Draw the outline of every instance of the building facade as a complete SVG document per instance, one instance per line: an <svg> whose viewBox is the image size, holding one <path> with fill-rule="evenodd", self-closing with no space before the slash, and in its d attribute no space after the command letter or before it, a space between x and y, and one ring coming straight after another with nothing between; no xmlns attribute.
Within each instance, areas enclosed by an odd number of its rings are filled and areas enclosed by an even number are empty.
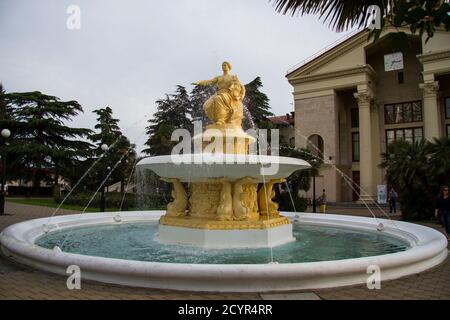
<svg viewBox="0 0 450 320"><path fill-rule="evenodd" d="M295 113L295 144L297 148L309 148L325 161L316 180L316 193L326 189L328 200L332 202L344 202L373 200L376 195L377 185L386 185L385 172L378 166L381 162L381 153L385 152L387 144L397 139L404 139L410 141L425 139L431 140L435 137L450 136L450 32L438 31L428 42L416 35L409 34L409 47L402 52L395 49L390 34L397 30L387 28L378 41L368 40L368 31L364 30L350 37L324 53L308 61L287 74L287 79L294 89Z"/></svg>
<svg viewBox="0 0 450 320"><path fill-rule="evenodd" d="M272 124L274 128L279 130L280 143L294 147L295 147L295 112L291 112L286 114L287 115L269 117L268 119Z"/></svg>

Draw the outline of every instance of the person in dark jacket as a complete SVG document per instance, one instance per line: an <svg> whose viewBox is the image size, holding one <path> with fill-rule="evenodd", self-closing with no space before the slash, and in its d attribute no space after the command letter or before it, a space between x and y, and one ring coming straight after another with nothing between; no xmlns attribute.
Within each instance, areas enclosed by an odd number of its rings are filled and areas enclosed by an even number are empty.
<svg viewBox="0 0 450 320"><path fill-rule="evenodd" d="M436 209L435 216L438 217L439 215L442 225L444 226L447 237L450 241L450 206L449 187L444 185L441 189L440 194L437 200L436 205Z"/></svg>
<svg viewBox="0 0 450 320"><path fill-rule="evenodd" d="M396 214L397 202L398 194L392 186L388 195L388 199L390 211L388 212L390 213L394 212L392 213Z"/></svg>

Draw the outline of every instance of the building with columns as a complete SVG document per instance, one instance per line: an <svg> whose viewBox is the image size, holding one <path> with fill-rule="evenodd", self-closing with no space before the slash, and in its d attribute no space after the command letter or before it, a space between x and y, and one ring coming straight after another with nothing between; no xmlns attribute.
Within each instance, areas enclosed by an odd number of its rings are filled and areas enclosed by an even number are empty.
<svg viewBox="0 0 450 320"><path fill-rule="evenodd" d="M344 202L368 200L376 197L377 185L386 185L385 172L378 166L381 162L381 153L385 152L387 144L397 139L412 141L423 139L431 140L435 137L450 136L450 32L439 31L427 42L418 35L408 35L409 47L403 52L394 49L392 39L389 35L397 30L386 28L377 42L368 39L368 31L364 30L352 35L325 52L316 55L289 71L286 77L292 86L295 104L295 145L299 148L309 147L318 157L324 158L324 163L316 180L316 194L320 194L325 188L329 202Z"/></svg>

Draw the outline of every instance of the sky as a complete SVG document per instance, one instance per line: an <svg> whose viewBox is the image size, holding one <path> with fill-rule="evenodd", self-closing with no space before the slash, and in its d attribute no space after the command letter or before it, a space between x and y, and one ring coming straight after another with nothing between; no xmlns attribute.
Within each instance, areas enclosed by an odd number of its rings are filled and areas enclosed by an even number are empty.
<svg viewBox="0 0 450 320"><path fill-rule="evenodd" d="M0 81L7 92L39 91L66 100L77 100L83 107L84 113L75 118L71 125L93 129L96 120L92 110L108 106L112 108L115 117L119 119L122 132L141 150L146 138L144 132L146 122L156 110L155 101L174 91L177 85L183 85L190 91L192 82L213 78L221 73L221 61L231 61L233 68L232 73L237 75L242 83L247 83L260 76L274 114L281 115L293 110L292 88L285 77L287 70L345 35L335 32L320 22L317 16L288 16L277 13L270 0L174 0L168 1L136 0L0 0ZM68 29L67 21L72 15L66 11L70 5L76 5L80 10L80 29Z"/></svg>

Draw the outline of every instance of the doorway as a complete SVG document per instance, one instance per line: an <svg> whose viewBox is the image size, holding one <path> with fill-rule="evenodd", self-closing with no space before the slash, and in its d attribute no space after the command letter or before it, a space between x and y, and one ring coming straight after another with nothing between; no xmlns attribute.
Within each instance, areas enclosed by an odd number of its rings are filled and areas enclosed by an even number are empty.
<svg viewBox="0 0 450 320"><path fill-rule="evenodd" d="M359 200L360 186L360 171L352 171L352 186L353 184L352 193L352 199L353 201L357 201Z"/></svg>

